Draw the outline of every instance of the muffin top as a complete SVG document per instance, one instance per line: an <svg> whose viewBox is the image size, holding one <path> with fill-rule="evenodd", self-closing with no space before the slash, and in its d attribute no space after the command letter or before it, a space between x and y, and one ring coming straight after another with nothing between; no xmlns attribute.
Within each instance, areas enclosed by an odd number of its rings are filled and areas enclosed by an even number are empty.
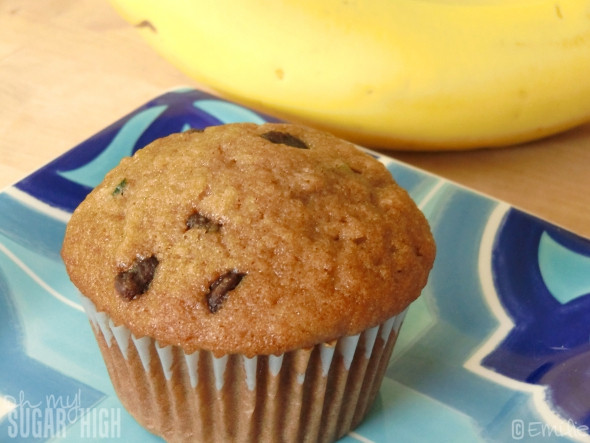
<svg viewBox="0 0 590 443"><path fill-rule="evenodd" d="M404 310L420 294L433 263L436 248L426 218L380 162L351 144L326 133L298 125L241 123L208 127L203 131L192 130L158 139L120 162L75 210L67 226L62 255L69 276L78 289L118 325L125 324L136 337L151 336L162 345L179 345L187 354L202 348L217 354L240 353L248 356L280 353L361 332Z"/></svg>

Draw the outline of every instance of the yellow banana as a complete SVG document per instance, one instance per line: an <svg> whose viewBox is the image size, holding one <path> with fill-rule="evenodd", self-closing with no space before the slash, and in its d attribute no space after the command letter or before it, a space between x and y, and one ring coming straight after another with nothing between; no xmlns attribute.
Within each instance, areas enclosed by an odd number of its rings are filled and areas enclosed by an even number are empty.
<svg viewBox="0 0 590 443"><path fill-rule="evenodd" d="M540 138L590 121L590 0L209 0L110 0L114 6L162 55L193 78L235 101L289 119L322 128L366 146L402 149L461 149L502 146Z"/></svg>

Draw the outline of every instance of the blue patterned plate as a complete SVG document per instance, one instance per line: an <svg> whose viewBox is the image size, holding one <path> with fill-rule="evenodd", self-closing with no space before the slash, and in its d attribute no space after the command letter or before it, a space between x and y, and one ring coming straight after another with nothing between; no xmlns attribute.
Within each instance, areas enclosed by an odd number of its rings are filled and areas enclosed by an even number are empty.
<svg viewBox="0 0 590 443"><path fill-rule="evenodd" d="M590 441L590 241L513 208L379 154L371 153L386 165L398 182L405 187L429 219L438 245L438 257L423 296L411 306L377 401L363 424L341 441L345 442L436 441L461 442L526 440L559 441ZM277 120L192 89L180 89L157 97L0 194L0 441L93 441L101 438L129 442L160 441L139 426L124 410L115 395L77 293L66 274L59 253L66 223L72 210L118 161L158 137L190 128L239 121L265 122Z"/></svg>

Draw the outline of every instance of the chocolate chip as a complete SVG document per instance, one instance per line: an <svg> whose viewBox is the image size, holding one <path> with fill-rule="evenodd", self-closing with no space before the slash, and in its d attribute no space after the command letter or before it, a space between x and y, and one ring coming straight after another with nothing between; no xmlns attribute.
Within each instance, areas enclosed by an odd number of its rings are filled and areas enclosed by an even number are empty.
<svg viewBox="0 0 590 443"><path fill-rule="evenodd" d="M129 270L119 273L115 279L115 288L122 297L127 300L134 300L147 291L152 280L157 266L159 262L155 255L148 258L136 260Z"/></svg>
<svg viewBox="0 0 590 443"><path fill-rule="evenodd" d="M236 270L227 272L219 277L216 281L211 284L207 296L207 301L210 312L215 313L219 310L230 292L236 288L241 281L245 274L237 272Z"/></svg>
<svg viewBox="0 0 590 443"><path fill-rule="evenodd" d="M261 137L273 143L278 144L282 144L301 149L310 149L303 141L296 137L288 133L277 131L270 131L261 135Z"/></svg>
<svg viewBox="0 0 590 443"><path fill-rule="evenodd" d="M191 229L195 227L205 229L206 232L217 232L222 225L213 221L207 217L197 212L196 213L191 214L187 220L186 225L187 229Z"/></svg>

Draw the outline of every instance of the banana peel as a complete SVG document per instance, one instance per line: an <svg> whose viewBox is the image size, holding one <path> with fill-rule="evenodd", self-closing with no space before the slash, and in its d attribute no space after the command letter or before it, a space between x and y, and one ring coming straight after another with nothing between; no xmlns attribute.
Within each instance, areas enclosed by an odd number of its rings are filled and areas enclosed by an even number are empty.
<svg viewBox="0 0 590 443"><path fill-rule="evenodd" d="M545 137L590 121L590 0L365 0L214 0L109 0L115 8L163 56L190 77L238 103L294 121L320 128L365 146L401 150L453 150L508 146Z"/></svg>

